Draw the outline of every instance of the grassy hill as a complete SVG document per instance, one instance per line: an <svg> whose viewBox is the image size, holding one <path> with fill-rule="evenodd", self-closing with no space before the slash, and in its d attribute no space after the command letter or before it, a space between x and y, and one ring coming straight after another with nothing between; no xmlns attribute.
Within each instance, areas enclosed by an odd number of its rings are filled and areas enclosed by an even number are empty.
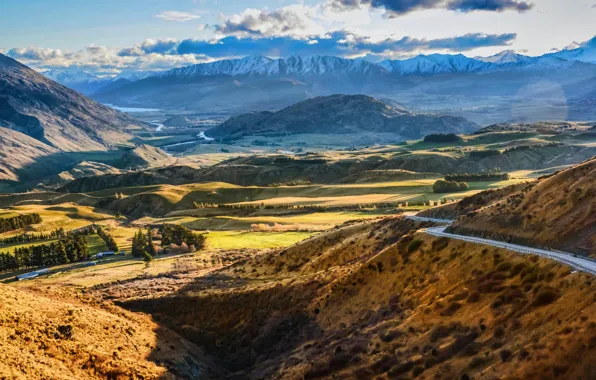
<svg viewBox="0 0 596 380"><path fill-rule="evenodd" d="M277 112L264 112L247 114L231 118L219 126L207 131L207 135L219 139L236 139L245 135L260 135L269 133L298 134L318 133L323 134L338 134L372 132L379 133L390 133L409 138L419 138L434 132L451 133L461 133L470 132L476 129L476 125L461 117L456 117L441 115L417 114L393 107L371 97L362 95L333 95L324 97L319 97L301 102Z"/></svg>
<svg viewBox="0 0 596 380"><path fill-rule="evenodd" d="M494 239L521 242L532 245L545 246L591 256L596 254L596 214L594 210L596 206L596 160L592 159L584 163L541 180L533 186L523 188L489 207L483 208L457 221L450 229L457 233L478 235Z"/></svg>

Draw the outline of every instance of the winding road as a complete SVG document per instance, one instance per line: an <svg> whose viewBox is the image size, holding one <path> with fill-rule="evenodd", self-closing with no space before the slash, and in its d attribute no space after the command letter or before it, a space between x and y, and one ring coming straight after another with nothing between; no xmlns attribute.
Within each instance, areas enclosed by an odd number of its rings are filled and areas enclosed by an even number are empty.
<svg viewBox="0 0 596 380"><path fill-rule="evenodd" d="M421 231L430 235L438 237L445 237L473 243L481 244L509 250L523 254L535 255L547 258L569 266L573 269L591 274L596 276L596 262L585 258L575 256L571 253L557 252L514 244L493 240L469 236L453 234L445 232L447 226L439 226L425 229ZM408 216L408 218L417 221L428 221L447 225L454 222L450 220L437 219L414 216Z"/></svg>

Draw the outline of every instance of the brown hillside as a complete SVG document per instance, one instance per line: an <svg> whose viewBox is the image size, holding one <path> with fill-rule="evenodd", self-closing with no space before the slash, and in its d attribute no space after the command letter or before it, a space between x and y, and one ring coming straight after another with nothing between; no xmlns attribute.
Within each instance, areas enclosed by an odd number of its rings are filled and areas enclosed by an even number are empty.
<svg viewBox="0 0 596 380"><path fill-rule="evenodd" d="M113 145L122 145L132 138L126 129L131 125L145 125L134 118L98 103L53 81L10 58L0 54L0 125L19 131L62 151L90 151L105 150Z"/></svg>
<svg viewBox="0 0 596 380"><path fill-rule="evenodd" d="M458 202L432 208L423 211L417 214L418 216L441 219L454 220L469 213L491 205L502 200L506 197L519 192L525 189L529 189L536 184L534 182L512 185L499 189L493 189L476 194L465 198Z"/></svg>
<svg viewBox="0 0 596 380"><path fill-rule="evenodd" d="M101 309L71 300L63 301L59 294L42 295L14 289L5 285L0 285L0 378L21 379L160 379L189 378L200 375L208 378L215 375L200 350L174 333L155 324L147 317L133 314L112 306L105 309Z"/></svg>
<svg viewBox="0 0 596 380"><path fill-rule="evenodd" d="M157 320L196 343L200 344L237 378L310 379L321 378L374 379L569 379L594 378L592 363L596 356L596 304L593 296L596 286L587 275L572 273L570 269L553 262L480 245L435 238L415 231L426 225L399 218L389 218L378 221L354 224L319 235L287 249L274 251L204 277L188 275L182 283L177 275L139 279L98 287L91 293L112 299L128 309L150 313Z"/></svg>
<svg viewBox="0 0 596 380"><path fill-rule="evenodd" d="M513 241L563 250L596 257L596 158L582 164L559 173L543 180L534 186L523 189L519 192L511 195L490 207L481 210L457 221L450 229L456 233L478 235L499 240Z"/></svg>

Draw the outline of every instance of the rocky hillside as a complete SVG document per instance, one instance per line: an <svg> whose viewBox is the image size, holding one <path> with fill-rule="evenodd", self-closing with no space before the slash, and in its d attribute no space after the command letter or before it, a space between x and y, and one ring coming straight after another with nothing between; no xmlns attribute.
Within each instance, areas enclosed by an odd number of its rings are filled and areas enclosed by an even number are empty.
<svg viewBox="0 0 596 380"><path fill-rule="evenodd" d="M419 138L431 133L439 132L444 133L465 133L475 130L476 125L460 117L424 114L417 114L394 108L369 96L359 95L333 95L325 97L319 97L295 104L278 112L266 112L247 114L232 118L221 125L210 130L206 134L211 137L218 138L236 138L246 135L256 135L270 133L279 133L300 134L309 133L338 134L371 132L376 133L390 133L407 138Z"/></svg>
<svg viewBox="0 0 596 380"><path fill-rule="evenodd" d="M105 150L115 145L121 145L131 138L127 131L128 127L142 124L138 120L96 102L49 79L12 59L0 54L0 126L18 131L60 151L92 151Z"/></svg>
<svg viewBox="0 0 596 380"><path fill-rule="evenodd" d="M0 377L21 379L140 379L215 378L217 374L199 349L173 332L157 325L145 316L135 315L115 307L100 308L98 304L90 305L88 296L85 303L79 302L71 292L58 290L42 294L18 290L5 285L0 285L0 365Z"/></svg>
<svg viewBox="0 0 596 380"><path fill-rule="evenodd" d="M19 171L24 168L34 166L38 160L42 158L46 160L46 164L51 164L47 160L53 161L59 153L57 149L20 132L6 128L0 127L0 180L18 181L21 177Z"/></svg>
<svg viewBox="0 0 596 380"><path fill-rule="evenodd" d="M476 235L498 240L514 241L530 245L543 246L596 257L596 158L549 177L530 187L525 187L488 207L482 208L458 220L450 229L456 233Z"/></svg>

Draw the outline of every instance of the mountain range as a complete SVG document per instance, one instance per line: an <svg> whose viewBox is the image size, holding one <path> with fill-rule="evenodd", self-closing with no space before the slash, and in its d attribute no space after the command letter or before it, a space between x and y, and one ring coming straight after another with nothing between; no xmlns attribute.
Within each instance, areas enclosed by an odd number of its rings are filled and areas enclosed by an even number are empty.
<svg viewBox="0 0 596 380"><path fill-rule="evenodd" d="M69 68L64 70L53 69L41 72L43 75L61 84L85 95L89 95L106 91L110 91L125 85L148 77L154 74L153 72L125 72L113 77L100 77L85 71L73 68Z"/></svg>
<svg viewBox="0 0 596 380"><path fill-rule="evenodd" d="M154 74L144 79L93 94L98 101L124 106L238 114L247 112L269 110L275 111L314 97L336 94L362 94L395 100L410 108L426 112L445 113L467 117L478 123L537 121L541 119L562 119L583 120L596 119L596 114L592 106L596 101L592 89L596 87L596 49L591 46L533 57L505 51L494 56L470 58L463 55L430 54L403 60L388 60L376 63L361 59L350 59L328 56L294 56L276 59L260 56L251 56L240 59L225 60L188 66Z"/></svg>

